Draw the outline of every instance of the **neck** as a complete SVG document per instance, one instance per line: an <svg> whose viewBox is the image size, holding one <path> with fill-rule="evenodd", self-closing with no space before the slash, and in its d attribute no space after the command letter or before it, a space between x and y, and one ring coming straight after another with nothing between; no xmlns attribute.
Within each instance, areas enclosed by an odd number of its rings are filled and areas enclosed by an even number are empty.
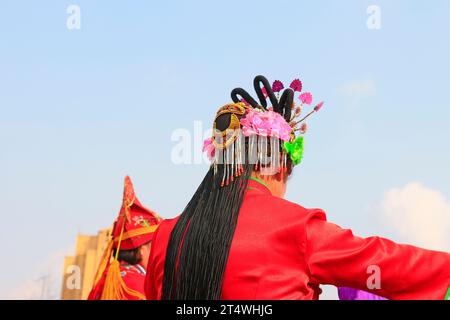
<svg viewBox="0 0 450 320"><path fill-rule="evenodd" d="M272 195L277 197L284 198L285 193L286 189L286 183L284 175L280 174L270 175L263 175L258 172L253 172L251 175L252 178L266 186L270 191Z"/></svg>

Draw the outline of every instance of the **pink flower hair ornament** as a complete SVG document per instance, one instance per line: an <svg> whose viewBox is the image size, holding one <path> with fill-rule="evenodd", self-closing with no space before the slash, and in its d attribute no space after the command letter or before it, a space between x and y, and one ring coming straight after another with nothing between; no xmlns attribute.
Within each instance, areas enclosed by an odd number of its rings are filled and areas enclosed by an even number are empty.
<svg viewBox="0 0 450 320"><path fill-rule="evenodd" d="M295 92L301 92L302 88L302 82L298 79L296 79L292 81L289 87Z"/></svg>
<svg viewBox="0 0 450 320"><path fill-rule="evenodd" d="M272 111L268 111L262 112L255 109L249 109L245 117L240 120L242 128L243 135L246 136L257 135L267 137L273 137L278 138L284 141L290 140L292 131L293 129L279 113Z"/></svg>
<svg viewBox="0 0 450 320"><path fill-rule="evenodd" d="M272 85L272 91L276 93L279 92L284 89L284 86L282 82L278 80L275 80Z"/></svg>
<svg viewBox="0 0 450 320"><path fill-rule="evenodd" d="M215 148L212 142L212 137L205 139L203 145L202 151L207 153L208 159L211 160L214 158L215 154Z"/></svg>
<svg viewBox="0 0 450 320"><path fill-rule="evenodd" d="M313 98L311 93L309 92L305 92L301 94L300 94L299 98L303 105L304 104L310 105L312 102Z"/></svg>

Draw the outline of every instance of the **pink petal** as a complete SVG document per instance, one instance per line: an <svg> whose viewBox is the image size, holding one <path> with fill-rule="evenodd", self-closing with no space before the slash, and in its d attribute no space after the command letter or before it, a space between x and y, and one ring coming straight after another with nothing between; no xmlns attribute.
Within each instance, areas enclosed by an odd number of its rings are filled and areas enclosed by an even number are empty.
<svg viewBox="0 0 450 320"><path fill-rule="evenodd" d="M289 87L295 91L293 92L301 92L302 88L302 82L298 79L296 79L292 81Z"/></svg>
<svg viewBox="0 0 450 320"><path fill-rule="evenodd" d="M299 98L302 102L303 103L309 105L312 103L312 97L311 93L307 92L302 93L299 97Z"/></svg>
<svg viewBox="0 0 450 320"><path fill-rule="evenodd" d="M272 88L273 92L278 92L282 90L283 88L284 90L284 86L282 82L278 80L275 80L272 85Z"/></svg>
<svg viewBox="0 0 450 320"><path fill-rule="evenodd" d="M314 111L317 112L321 109L324 103L322 100L321 102L314 107Z"/></svg>

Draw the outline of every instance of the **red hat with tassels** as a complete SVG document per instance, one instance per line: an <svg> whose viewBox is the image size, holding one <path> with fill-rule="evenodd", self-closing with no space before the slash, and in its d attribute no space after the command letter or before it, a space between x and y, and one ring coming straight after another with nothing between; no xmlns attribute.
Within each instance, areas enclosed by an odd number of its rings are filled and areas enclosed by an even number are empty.
<svg viewBox="0 0 450 320"><path fill-rule="evenodd" d="M113 248L115 249L128 250L136 248L152 240L154 231L155 231L161 222L161 218L154 212L144 207L136 197L133 185L129 176L126 176L124 189L122 206L117 219L114 224L112 235L114 243Z"/></svg>
<svg viewBox="0 0 450 320"><path fill-rule="evenodd" d="M126 175L122 206L119 215L114 224L112 233L112 237L99 265L92 289L88 298L90 300L121 300L128 296L134 296L140 299L146 299L141 293L127 287L120 274L120 269L118 260L118 252L121 250L128 250L136 248L151 241L154 233L162 220L157 214L143 206L136 197L131 179ZM113 249L117 250L114 256Z"/></svg>

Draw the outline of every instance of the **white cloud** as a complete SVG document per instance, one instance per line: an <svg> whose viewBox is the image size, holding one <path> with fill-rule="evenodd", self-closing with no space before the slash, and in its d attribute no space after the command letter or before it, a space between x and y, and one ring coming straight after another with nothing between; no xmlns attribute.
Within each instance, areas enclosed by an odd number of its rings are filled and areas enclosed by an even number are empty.
<svg viewBox="0 0 450 320"><path fill-rule="evenodd" d="M440 192L427 188L416 182L412 182L401 188L394 188L385 193L382 203L382 207L383 219L385 223L394 229L397 234L409 243L430 249L446 251L450 251L450 201L443 196Z"/></svg>

